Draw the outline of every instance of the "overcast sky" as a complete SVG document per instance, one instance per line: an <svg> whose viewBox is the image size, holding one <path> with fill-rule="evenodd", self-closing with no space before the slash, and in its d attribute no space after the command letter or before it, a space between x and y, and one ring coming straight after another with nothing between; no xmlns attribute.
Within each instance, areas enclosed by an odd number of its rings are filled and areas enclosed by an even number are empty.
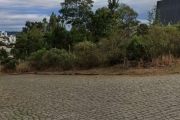
<svg viewBox="0 0 180 120"><path fill-rule="evenodd" d="M54 12L59 15L58 11L60 8L60 3L64 1L65 0L0 0L0 31L4 30L5 31L21 31L26 21L42 21L42 20L44 17L49 18L49 17L53 11ZM119 1L128 5L132 8L139 14L138 19L139 20L143 22L146 22L147 18L147 11L151 10L154 4L155 5L157 1L158 0L121 0ZM105 6L107 6L107 1L109 0L94 0L94 5L93 10L95 10L98 8Z"/></svg>

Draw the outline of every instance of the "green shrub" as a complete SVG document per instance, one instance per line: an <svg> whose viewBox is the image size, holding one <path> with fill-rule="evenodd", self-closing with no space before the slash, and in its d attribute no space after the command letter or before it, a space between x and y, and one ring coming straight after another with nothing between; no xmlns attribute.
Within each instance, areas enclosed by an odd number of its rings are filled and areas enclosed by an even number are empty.
<svg viewBox="0 0 180 120"><path fill-rule="evenodd" d="M89 41L83 41L85 42L81 42L75 45L74 48L74 53L76 57L76 65L81 68L87 69L97 66L99 62L98 63L98 59L95 52L96 52L96 48L95 44Z"/></svg>
<svg viewBox="0 0 180 120"><path fill-rule="evenodd" d="M45 63L48 68L53 68L51 67L56 68L61 68L65 70L72 68L74 59L73 55L69 53L65 50L63 49L61 50L55 48L51 49L52 50L46 52L43 57L42 59L44 63Z"/></svg>
<svg viewBox="0 0 180 120"><path fill-rule="evenodd" d="M18 63L16 59L12 58L5 58L7 59L3 59L1 62L2 67L3 66L1 70L5 72L12 71L14 71L16 68L17 63Z"/></svg>
<svg viewBox="0 0 180 120"><path fill-rule="evenodd" d="M133 36L130 44L129 45L127 51L128 49L127 55L128 53L128 59L131 60L135 60L140 61L138 60L143 59L147 57L148 56L146 52L146 48L145 39L144 41L142 36Z"/></svg>
<svg viewBox="0 0 180 120"><path fill-rule="evenodd" d="M120 38L116 37L118 38L102 39L101 39L98 45L98 52L95 54L98 54L98 59L99 57L100 63L104 66L109 66L114 65L120 63L121 63L122 59L126 56L126 43L123 43L123 42Z"/></svg>
<svg viewBox="0 0 180 120"><path fill-rule="evenodd" d="M8 56L8 54L5 49L1 48L3 49L0 49L0 60L6 59Z"/></svg>
<svg viewBox="0 0 180 120"><path fill-rule="evenodd" d="M33 68L35 68L39 70L45 69L45 65L42 59L42 58L46 52L46 49L40 49L42 50L38 50L37 52L32 53L28 59L30 62Z"/></svg>
<svg viewBox="0 0 180 120"><path fill-rule="evenodd" d="M50 50L47 50L43 49L31 54L31 55L28 60L30 61L32 68L36 68L38 70L50 69L53 70L61 69L66 70L72 68L74 60L74 56L66 51L67 50L61 50L54 48Z"/></svg>

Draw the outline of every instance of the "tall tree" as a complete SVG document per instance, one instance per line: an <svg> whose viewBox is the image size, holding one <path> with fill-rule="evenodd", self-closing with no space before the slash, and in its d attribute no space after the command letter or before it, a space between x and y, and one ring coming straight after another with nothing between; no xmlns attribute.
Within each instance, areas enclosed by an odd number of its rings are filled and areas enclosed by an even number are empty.
<svg viewBox="0 0 180 120"><path fill-rule="evenodd" d="M70 40L68 39L67 38L68 32L65 27L64 25L57 25L52 32L51 36L49 37L49 41L48 43L52 49L53 48L64 49L68 50L68 49L71 44Z"/></svg>
<svg viewBox="0 0 180 120"><path fill-rule="evenodd" d="M139 25L137 29L137 35L139 35L143 37L144 35L148 34L148 25L147 24L143 24L143 23Z"/></svg>
<svg viewBox="0 0 180 120"><path fill-rule="evenodd" d="M88 23L90 19L93 14L92 9L93 5L93 1L91 0L65 0L65 2L61 3L61 9L59 10L60 16L61 21L66 23L67 24L71 24L73 26L84 26L86 29L86 26Z"/></svg>
<svg viewBox="0 0 180 120"><path fill-rule="evenodd" d="M117 11L118 17L120 23L120 27L122 27L124 29L128 27L130 27L138 24L137 23L138 21L136 19L138 15L139 14L127 5L122 3L122 5L121 3Z"/></svg>
<svg viewBox="0 0 180 120"><path fill-rule="evenodd" d="M43 23L41 22L34 22L26 21L25 25L26 26L22 28L22 32L28 33L27 32L32 29L34 28L32 27L35 27L41 31L43 31Z"/></svg>
<svg viewBox="0 0 180 120"><path fill-rule="evenodd" d="M119 0L108 0L108 8L110 11L108 12L110 12L109 16L111 19L111 29L113 32L117 31L117 27L118 23L117 18L118 18L117 9L118 9L120 5Z"/></svg>
<svg viewBox="0 0 180 120"><path fill-rule="evenodd" d="M156 25L162 25L160 21L160 11L158 10L156 5L154 5L152 9L149 11L148 12L148 18L149 26Z"/></svg>
<svg viewBox="0 0 180 120"><path fill-rule="evenodd" d="M53 12L52 13L50 17L49 22L47 26L47 30L52 31L57 27L55 26L58 26L60 21L57 15Z"/></svg>
<svg viewBox="0 0 180 120"><path fill-rule="evenodd" d="M22 32L17 35L17 40L15 48L15 57L23 59L26 59L31 53L36 51L44 47L45 47L46 43L44 39L43 41L43 35L44 35L42 31L41 31L35 26L33 26L30 31L29 29L26 33L22 31Z"/></svg>
<svg viewBox="0 0 180 120"><path fill-rule="evenodd" d="M92 18L91 28L90 31L91 31L93 36L95 39L95 41L98 41L100 38L107 37L111 34L111 27L112 21L110 15L109 9L107 7L103 7L98 9L97 9L94 16Z"/></svg>

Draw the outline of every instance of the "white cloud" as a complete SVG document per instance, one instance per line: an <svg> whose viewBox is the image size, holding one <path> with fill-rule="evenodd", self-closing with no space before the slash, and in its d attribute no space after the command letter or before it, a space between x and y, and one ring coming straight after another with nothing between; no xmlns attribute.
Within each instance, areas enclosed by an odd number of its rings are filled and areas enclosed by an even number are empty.
<svg viewBox="0 0 180 120"><path fill-rule="evenodd" d="M0 18L0 30L15 30L15 29L19 31L20 31L25 24L26 21L31 21L33 22L38 21L42 21L42 19L46 17L48 20L49 18L49 16L41 14L13 14L6 12L0 12L0 16L4 16Z"/></svg>
<svg viewBox="0 0 180 120"><path fill-rule="evenodd" d="M148 20L144 19L136 19L142 23L147 24L148 24Z"/></svg>
<svg viewBox="0 0 180 120"><path fill-rule="evenodd" d="M21 30L24 25L26 21L43 21L41 20L45 17L49 18L49 14L55 10L56 10L57 13L60 8L60 3L65 1L63 0L0 0L0 30ZM147 11L151 10L152 6L156 4L157 0L121 0L119 1L128 5L136 11L139 15L138 19L143 22L143 23L147 21ZM107 0L94 0L94 6L93 10L95 10L98 8L109 5L108 4Z"/></svg>
<svg viewBox="0 0 180 120"><path fill-rule="evenodd" d="M23 8L32 7L37 7L39 6L45 8L51 8L59 6L57 7L59 7L61 2L65 1L63 0L0 0L0 6L4 6L19 7L25 7Z"/></svg>

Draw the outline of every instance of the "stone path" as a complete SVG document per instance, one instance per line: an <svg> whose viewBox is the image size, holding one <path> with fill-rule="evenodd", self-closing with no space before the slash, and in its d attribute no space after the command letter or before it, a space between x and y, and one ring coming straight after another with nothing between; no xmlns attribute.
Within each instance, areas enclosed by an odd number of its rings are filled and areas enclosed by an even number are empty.
<svg viewBox="0 0 180 120"><path fill-rule="evenodd" d="M4 75L6 76L0 76L0 120L180 120L180 75L158 76L139 77L117 76L61 76L51 75L47 76L43 75L18 75L10 76Z"/></svg>

